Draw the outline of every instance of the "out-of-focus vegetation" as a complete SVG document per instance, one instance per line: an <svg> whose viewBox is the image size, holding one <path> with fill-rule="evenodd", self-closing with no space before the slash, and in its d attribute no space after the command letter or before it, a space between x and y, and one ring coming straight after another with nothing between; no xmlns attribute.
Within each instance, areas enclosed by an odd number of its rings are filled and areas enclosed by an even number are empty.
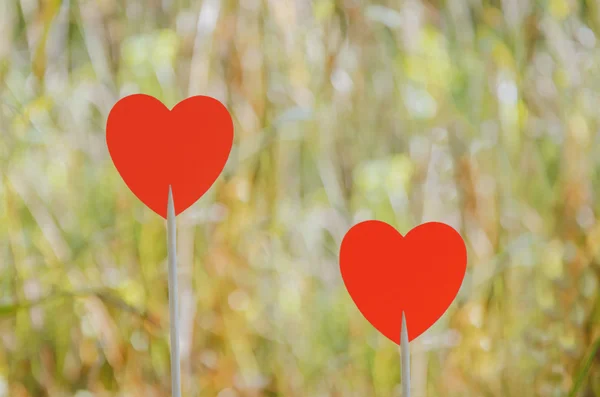
<svg viewBox="0 0 600 397"><path fill-rule="evenodd" d="M182 330L183 383L186 396L358 396L400 396L400 362L397 347L376 332L358 312L342 284L337 261L338 246L350 225L370 217L389 222L404 233L425 220L449 222L464 235L469 251L468 273L458 299L436 325L412 344L414 396L600 396L600 231L598 190L600 186L600 4L593 0L450 0L446 1L272 0L0 0L0 396L170 396L165 223L131 194L115 170L106 150L104 128L109 109L122 96L140 92L154 95L170 107L192 94L212 95L227 104L235 120L236 144L224 173L206 196L178 218Z"/></svg>

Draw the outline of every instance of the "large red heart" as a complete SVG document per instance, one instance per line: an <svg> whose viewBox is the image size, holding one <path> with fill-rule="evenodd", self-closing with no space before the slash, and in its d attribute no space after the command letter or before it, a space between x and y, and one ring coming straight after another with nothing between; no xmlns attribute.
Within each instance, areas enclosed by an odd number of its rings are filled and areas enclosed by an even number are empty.
<svg viewBox="0 0 600 397"><path fill-rule="evenodd" d="M378 221L366 221L353 226L344 237L340 250L340 264L342 277L350 295L360 311L369 322L385 336L400 345L401 315L405 313L409 342L424 332L442 316L455 298L461 286L466 271L467 257L466 247L462 238L453 228L445 224L436 222L426 223L414 228L404 237L389 224Z"/></svg>
<svg viewBox="0 0 600 397"><path fill-rule="evenodd" d="M168 188L172 188L175 213L179 214L193 204L210 188L222 171L230 154L233 142L233 123L230 115L225 106L215 99L205 96L194 96L181 101L171 111L155 97L142 94L137 94L122 98L113 107L108 117L106 129L106 139L111 158L124 181L133 193L152 210L163 217L167 217Z"/></svg>

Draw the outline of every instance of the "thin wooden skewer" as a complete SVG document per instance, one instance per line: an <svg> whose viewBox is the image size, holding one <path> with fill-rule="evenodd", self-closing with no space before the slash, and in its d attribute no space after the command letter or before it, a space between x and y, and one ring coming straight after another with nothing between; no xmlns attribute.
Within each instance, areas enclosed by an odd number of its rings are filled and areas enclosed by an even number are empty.
<svg viewBox="0 0 600 397"><path fill-rule="evenodd" d="M401 373L402 391L403 389L402 397L410 397L410 355L408 335L405 315L403 311L402 315L401 338Z"/></svg>
<svg viewBox="0 0 600 397"><path fill-rule="evenodd" d="M168 259L168 284L169 300L170 322L170 335L171 347L170 351L171 365L172 397L181 397L180 351L179 336L179 313L177 277L176 242L176 218L172 190L169 185L167 216L167 237Z"/></svg>

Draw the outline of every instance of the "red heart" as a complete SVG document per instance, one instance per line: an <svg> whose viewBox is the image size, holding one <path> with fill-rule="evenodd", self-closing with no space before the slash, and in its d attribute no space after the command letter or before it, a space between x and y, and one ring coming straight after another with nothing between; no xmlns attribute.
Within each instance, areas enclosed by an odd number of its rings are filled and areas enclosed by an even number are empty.
<svg viewBox="0 0 600 397"><path fill-rule="evenodd" d="M347 233L342 242L340 252L340 263L342 278L353 300L364 317L385 336L400 345L401 313L405 313L409 342L424 332L442 316L455 298L461 286L466 271L467 255L465 244L458 232L446 224L434 222L423 224L414 228L404 237L389 224L378 221L366 221L353 226Z"/></svg>
<svg viewBox="0 0 600 397"><path fill-rule="evenodd" d="M205 96L194 96L181 101L171 111L155 97L142 94L136 94L121 99L113 107L108 117L106 129L106 139L110 155L119 173L132 192L153 211L165 218L167 214L168 188L172 188L175 211L176 215L188 208L202 196L213 184L224 168L233 144L233 123L229 112L218 100Z"/></svg>

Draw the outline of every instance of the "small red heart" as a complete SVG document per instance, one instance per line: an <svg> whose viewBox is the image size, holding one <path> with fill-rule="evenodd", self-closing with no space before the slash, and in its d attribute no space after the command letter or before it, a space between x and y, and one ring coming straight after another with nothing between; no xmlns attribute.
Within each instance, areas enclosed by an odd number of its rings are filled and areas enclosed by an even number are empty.
<svg viewBox="0 0 600 397"><path fill-rule="evenodd" d="M171 185L176 216L193 204L210 188L222 171L230 154L233 142L233 123L230 115L225 106L215 99L207 96L194 96L181 101L171 111L155 97L142 94L135 94L123 98L114 105L108 117L106 129L106 139L110 155L117 169L127 186L145 205L164 218L167 217L168 190Z"/></svg>
<svg viewBox="0 0 600 397"><path fill-rule="evenodd" d="M403 237L396 229L386 223L378 221L366 221L353 226L346 234L341 244L340 257L341 274L347 289L359 310L370 323L385 336L400 345L401 315L405 313L409 341L415 339L435 323L445 312L455 298L461 286L466 271L467 253L463 238L451 227L442 223L432 222L417 226Z"/></svg>

